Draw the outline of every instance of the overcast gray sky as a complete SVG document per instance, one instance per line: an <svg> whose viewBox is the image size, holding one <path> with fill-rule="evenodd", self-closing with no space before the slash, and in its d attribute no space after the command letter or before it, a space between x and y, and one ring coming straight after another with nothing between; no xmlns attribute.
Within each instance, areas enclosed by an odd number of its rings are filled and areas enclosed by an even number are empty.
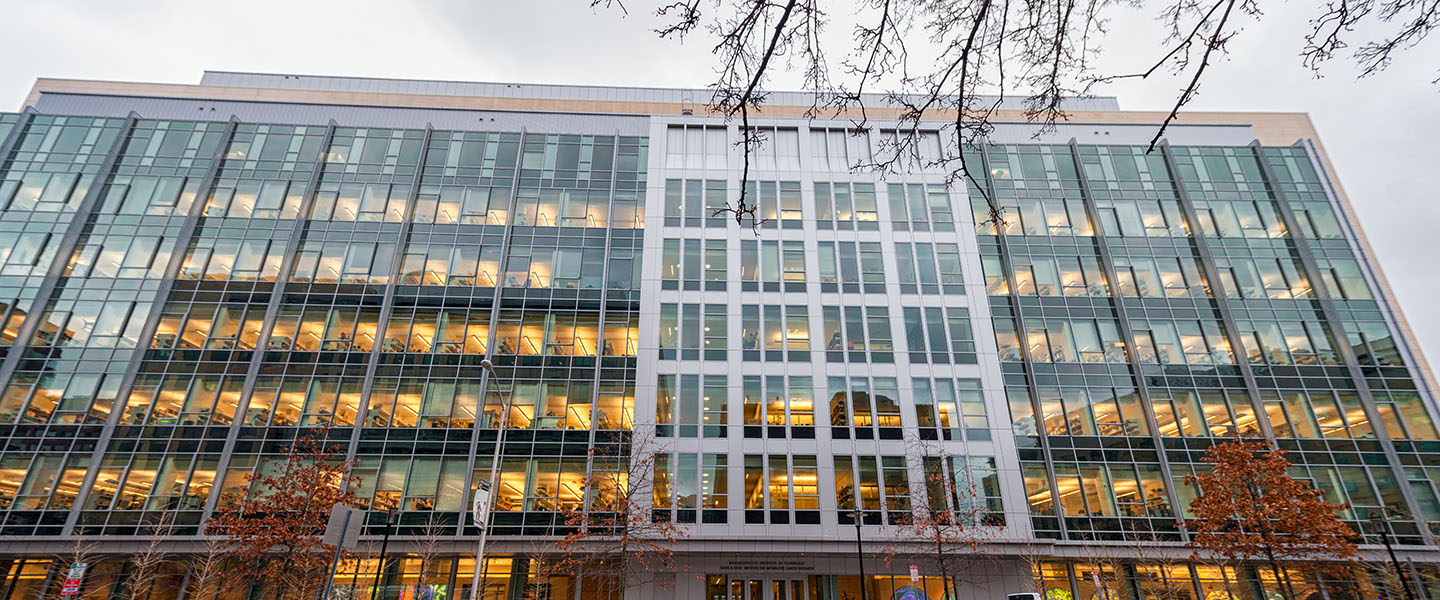
<svg viewBox="0 0 1440 600"><path fill-rule="evenodd" d="M0 47L10 59L0 63L0 109L17 110L36 77L46 76L195 84L203 69L431 79L682 87L703 87L714 71L709 50L699 39L683 44L655 39L648 2L629 0L630 16L615 11L591 11L586 0L381 2L350 0L341 2L253 0L227 3L186 0L112 1L49 0L10 3L0 27ZM1432 83L1440 63L1440 42L1434 41L1407 54L1382 75L1357 82L1349 63L1336 62L1319 81L1301 66L1297 56L1306 22L1316 9L1309 2L1277 3L1261 1L1264 21L1250 25L1231 45L1231 59L1214 65L1192 109L1298 111L1310 113L1391 282L1429 357L1440 360L1440 314L1430 305L1440 290L1440 277L1433 276L1438 254L1425 240L1436 235L1440 206L1434 175L1439 152L1425 141L1440 132L1440 94ZM1138 15L1116 19L1105 62L1117 70L1133 70L1158 47L1148 20ZM1165 110L1181 83L1171 80L1119 84L1099 93L1118 96L1123 108ZM781 78L772 88L796 88L794 80Z"/></svg>

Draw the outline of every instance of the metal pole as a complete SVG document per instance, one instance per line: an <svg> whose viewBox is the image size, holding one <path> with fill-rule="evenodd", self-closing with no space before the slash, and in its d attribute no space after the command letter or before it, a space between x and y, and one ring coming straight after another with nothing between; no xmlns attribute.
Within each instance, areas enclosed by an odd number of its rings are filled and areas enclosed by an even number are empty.
<svg viewBox="0 0 1440 600"><path fill-rule="evenodd" d="M1100 576L1099 566L1095 566L1091 573L1093 582L1102 596L1102 600L1110 600L1108 589L1104 586Z"/></svg>
<svg viewBox="0 0 1440 600"><path fill-rule="evenodd" d="M1372 517L1371 523L1375 525L1377 531L1386 550L1408 600L1416 600L1409 584L1409 578L1401 566L1389 540L1387 531L1388 525L1381 517Z"/></svg>
<svg viewBox="0 0 1440 600"><path fill-rule="evenodd" d="M383 536L378 568L372 589L370 600L376 600L376 596L385 568L387 555L388 545L392 529L392 519L397 513L393 510L387 510L385 513L385 530Z"/></svg>
<svg viewBox="0 0 1440 600"><path fill-rule="evenodd" d="M1416 582L1416 588L1420 595L1420 600L1428 600L1428 595L1425 590L1423 580L1415 566L1413 558L1407 558L1407 568L1412 580Z"/></svg>
<svg viewBox="0 0 1440 600"><path fill-rule="evenodd" d="M866 591L866 578L863 564L864 558L862 546L862 526L863 512L859 510L855 510L851 514L854 519L856 530L856 543L857 561L859 568L861 600L868 600L868 595ZM859 503L859 498L857 497L855 502Z"/></svg>
<svg viewBox="0 0 1440 600"><path fill-rule="evenodd" d="M484 553L488 532L488 519L498 491L497 485L498 465L507 427L510 410L511 395L499 391L502 402L502 411L488 478L489 494L483 515L477 515L477 525L480 529L472 581L472 600L482 600L481 590ZM493 364L488 358L480 362L483 369L481 388L488 394L487 381L492 378L498 381L499 377L495 372Z"/></svg>
<svg viewBox="0 0 1440 600"><path fill-rule="evenodd" d="M341 541L337 543L336 548L329 571L329 575L326 580L321 592L320 600L328 600L334 584L334 580L337 574L338 568L344 549L344 541L345 537L344 533L348 530L350 520L353 516L353 511L347 509L342 523L341 532Z"/></svg>

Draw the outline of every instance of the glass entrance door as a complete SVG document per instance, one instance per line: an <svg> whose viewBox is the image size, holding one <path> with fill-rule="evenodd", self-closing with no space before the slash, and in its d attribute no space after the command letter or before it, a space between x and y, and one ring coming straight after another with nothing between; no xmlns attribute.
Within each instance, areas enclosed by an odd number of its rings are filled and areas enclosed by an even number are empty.
<svg viewBox="0 0 1440 600"><path fill-rule="evenodd" d="M806 587L806 581L802 579L767 579L729 578L729 600L807 600Z"/></svg>
<svg viewBox="0 0 1440 600"><path fill-rule="evenodd" d="M771 598L768 600L806 600L807 598L805 587L806 581L799 579L793 579L787 580L777 579L771 581Z"/></svg>
<svg viewBox="0 0 1440 600"><path fill-rule="evenodd" d="M730 600L767 600L763 597L764 581L759 579L730 579Z"/></svg>

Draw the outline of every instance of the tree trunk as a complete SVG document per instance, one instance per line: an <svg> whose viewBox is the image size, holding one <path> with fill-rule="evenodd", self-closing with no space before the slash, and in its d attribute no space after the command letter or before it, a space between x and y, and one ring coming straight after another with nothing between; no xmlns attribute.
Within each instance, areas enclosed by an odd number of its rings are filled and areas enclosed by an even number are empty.
<svg viewBox="0 0 1440 600"><path fill-rule="evenodd" d="M250 582L246 594L246 600L259 600L263 587L266 584L267 578L261 577ZM219 590L217 588L217 598L219 594Z"/></svg>
<svg viewBox="0 0 1440 600"><path fill-rule="evenodd" d="M1234 590L1232 587L1232 580L1225 568L1225 563L1221 562L1219 564L1221 571L1222 578L1225 588L1227 599L1235 598ZM1242 574L1239 568L1236 571L1237 574ZM1169 580L1167 576L1166 580Z"/></svg>
<svg viewBox="0 0 1440 600"><path fill-rule="evenodd" d="M1281 593L1287 600L1299 600L1295 595L1293 589L1288 580L1288 574L1282 570L1277 559L1272 551L1267 549L1267 557Z"/></svg>
<svg viewBox="0 0 1440 600"><path fill-rule="evenodd" d="M937 553L937 561L941 575L942 593L940 600L950 600L949 592L951 583L951 578L945 565L945 561L943 553Z"/></svg>
<svg viewBox="0 0 1440 600"><path fill-rule="evenodd" d="M291 554L287 551L285 560L281 567L277 592L275 596L276 600L285 600L285 594L289 592L289 574L292 558Z"/></svg>

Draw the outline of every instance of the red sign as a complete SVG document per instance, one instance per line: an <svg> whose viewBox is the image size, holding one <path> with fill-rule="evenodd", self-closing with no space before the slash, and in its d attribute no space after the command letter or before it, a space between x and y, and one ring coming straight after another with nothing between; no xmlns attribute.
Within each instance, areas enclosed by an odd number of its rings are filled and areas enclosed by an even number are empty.
<svg viewBox="0 0 1440 600"><path fill-rule="evenodd" d="M62 588L62 595L74 595L78 594L87 565L84 563L73 563L64 581Z"/></svg>

